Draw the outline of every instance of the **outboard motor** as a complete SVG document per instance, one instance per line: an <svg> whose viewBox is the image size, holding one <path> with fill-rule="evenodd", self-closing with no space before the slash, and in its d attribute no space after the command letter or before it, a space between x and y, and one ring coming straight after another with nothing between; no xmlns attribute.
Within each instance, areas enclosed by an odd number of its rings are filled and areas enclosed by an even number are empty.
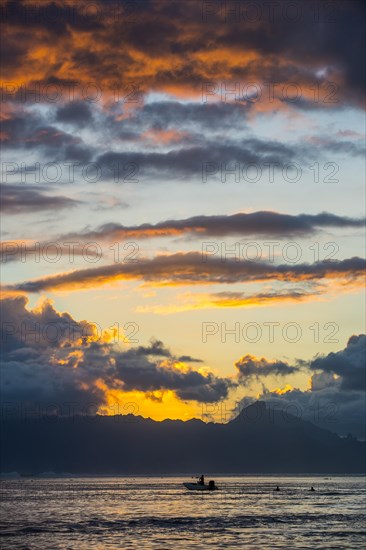
<svg viewBox="0 0 366 550"><path fill-rule="evenodd" d="M208 486L209 486L209 490L214 490L218 487L215 486L215 482L214 480L210 480Z"/></svg>

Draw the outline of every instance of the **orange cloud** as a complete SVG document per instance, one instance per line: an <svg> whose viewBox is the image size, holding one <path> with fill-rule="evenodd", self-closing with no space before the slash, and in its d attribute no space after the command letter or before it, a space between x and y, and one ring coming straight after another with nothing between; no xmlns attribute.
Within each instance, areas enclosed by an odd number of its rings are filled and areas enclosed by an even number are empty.
<svg viewBox="0 0 366 550"><path fill-rule="evenodd" d="M198 294L187 293L178 296L175 303L167 305L146 305L137 307L135 311L143 313L169 314L186 311L201 309L229 308L250 307L258 307L272 305L280 305L284 303L295 303L312 301L317 299L321 299L320 290L314 290L313 292L297 290L265 292L251 294L247 294L243 292L233 292L231 291L213 294Z"/></svg>
<svg viewBox="0 0 366 550"><path fill-rule="evenodd" d="M275 49L273 45L272 23L266 16L255 21L238 18L229 22L220 16L203 19L202 3L186 3L174 2L174 18L169 3L152 2L145 6L139 4L133 11L134 2L108 6L100 0L91 3L81 0L77 3L53 2L46 0L22 2L24 17L6 18L2 38L9 50L14 49L15 62L5 64L3 82L31 85L37 81L52 82L67 86L67 82L74 81L80 88L91 82L99 84L103 90L103 102L116 86L126 87L131 81L137 82L143 92L154 90L172 93L180 97L198 97L203 81L234 81L255 82L261 85L275 81L280 85L294 81L303 88L303 99L311 100L311 88L330 80L339 84L339 99L345 98L360 105L358 89L343 67L351 64L355 49L344 48L340 61L336 56L337 52L321 47L336 36L342 41L342 20L357 16L357 7L339 6L337 33L332 22L323 28L321 41L311 24L303 30L303 37L299 41L293 24L280 17ZM284 108L280 101L275 106L263 98L254 108ZM53 5L57 12L47 16L47 10ZM304 17L302 25L307 21L305 13L310 7L303 7ZM320 107L337 107L330 102Z"/></svg>
<svg viewBox="0 0 366 550"><path fill-rule="evenodd" d="M7 286L6 289L30 292L40 292L46 290L79 290L83 288L90 288L121 281L141 280L145 282L159 286L166 285L174 286L193 285L250 283L267 281L300 282L312 282L347 281L353 285L358 284L364 280L365 267L365 260L357 257L338 261L325 261L312 264L276 265L262 262L246 261L238 262L232 259L223 262L220 258L209 258L209 261L203 261L202 254L195 252L158 255L152 259L140 258L137 262L120 264L113 264L56 274L22 283Z"/></svg>
<svg viewBox="0 0 366 550"><path fill-rule="evenodd" d="M179 143L184 138L188 136L187 133L172 129L168 130L157 130L153 129L147 131L142 134L142 138L153 141L158 144L166 144Z"/></svg>

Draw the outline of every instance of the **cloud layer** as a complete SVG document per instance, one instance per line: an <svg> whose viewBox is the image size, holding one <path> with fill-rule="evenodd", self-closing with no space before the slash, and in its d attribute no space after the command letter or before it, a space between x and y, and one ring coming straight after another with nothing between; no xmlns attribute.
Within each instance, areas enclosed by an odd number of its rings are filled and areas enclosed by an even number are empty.
<svg viewBox="0 0 366 550"><path fill-rule="evenodd" d="M193 235L201 238L206 237L222 237L235 235L240 236L277 237L281 238L311 235L323 228L362 228L365 224L365 219L355 219L324 212L316 215L303 214L293 215L267 211L260 211L251 213L240 213L228 215L197 216L180 220L169 220L154 224L144 224L133 226L126 226L116 223L109 223L95 230L69 234L59 238L76 238L91 239L120 240L132 238L139 239L158 237Z"/></svg>
<svg viewBox="0 0 366 550"><path fill-rule="evenodd" d="M246 82L277 82L282 85L296 81L303 85L331 80L342 85L342 95L348 102L359 103L363 95L363 36L361 23L364 19L364 5L358 1L338 2L332 9L321 5L319 11L315 13L313 3L293 2L290 11L285 1L279 1L272 9L262 2L253 9L252 3L242 2L236 5L236 12L223 8L220 2L194 3L183 4L178 1L163 4L157 1L139 2L94 2L92 9L85 0L69 5L47 1L39 4L27 1L5 2L3 7L7 28L4 38L4 64L8 81L17 81L27 73L27 82L43 79L62 84L99 82L103 89L122 88L125 95L131 94L130 82L141 83L141 89L200 91L202 81L227 80L229 76Z"/></svg>
<svg viewBox="0 0 366 550"><path fill-rule="evenodd" d="M366 334L359 334L350 337L345 348L339 351L319 356L310 361L299 361L292 365L274 362L270 363L264 359L256 360L244 358L245 375L251 378L260 379L263 383L264 390L257 398L245 397L241 403L245 406L259 398L271 404L273 408L279 408L287 411L291 414L301 417L340 434L344 436L351 433L366 440L366 403L365 399L366 385ZM281 375L292 370L294 372L301 370L310 374L309 387L306 391L286 385L284 389L269 390L262 379L273 372ZM242 368L240 359L238 368Z"/></svg>
<svg viewBox="0 0 366 550"><path fill-rule="evenodd" d="M207 284L242 283L269 281L296 282L306 282L329 281L337 279L352 282L359 281L363 278L366 264L364 259L356 257L343 260L325 260L312 264L280 265L246 260L240 261L230 258L223 259L215 257L204 258L201 254L194 252L156 256L152 259L140 258L136 263L112 264L88 269L84 269L61 273L25 282L6 286L7 290L27 292L39 292L47 290L77 289L95 287L114 281L141 280L158 285L184 285Z"/></svg>
<svg viewBox="0 0 366 550"><path fill-rule="evenodd" d="M67 313L58 313L49 301L43 302L40 307L32 310L27 309L27 298L23 296L4 298L1 302L2 378L2 402L41 403L48 406L54 404L56 408L71 402L75 410L83 410L88 403L94 404L97 408L108 403L108 395L112 392L142 392L156 401L165 391L173 392L179 401L215 402L228 396L228 391L236 384L231 379L217 376L206 367L195 369L188 365L202 361L188 355L177 357L159 341L154 340L147 346L128 347L124 349L116 343L108 332L99 332L95 323L85 321L77 322Z"/></svg>

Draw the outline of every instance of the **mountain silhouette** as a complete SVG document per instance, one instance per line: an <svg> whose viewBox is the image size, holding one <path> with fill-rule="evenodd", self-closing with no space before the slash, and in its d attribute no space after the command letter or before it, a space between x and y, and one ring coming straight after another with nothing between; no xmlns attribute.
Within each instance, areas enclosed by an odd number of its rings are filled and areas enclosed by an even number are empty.
<svg viewBox="0 0 366 550"><path fill-rule="evenodd" d="M45 417L24 419L16 418L2 419L2 431L1 472L38 473L46 471L94 474L172 474L201 472L237 474L254 473L363 473L365 469L365 443L351 436L345 438L280 410L274 410L264 402L257 402L242 410L236 418L226 424L206 423L196 419L187 421L175 420L166 420L159 422L132 415L104 416Z"/></svg>

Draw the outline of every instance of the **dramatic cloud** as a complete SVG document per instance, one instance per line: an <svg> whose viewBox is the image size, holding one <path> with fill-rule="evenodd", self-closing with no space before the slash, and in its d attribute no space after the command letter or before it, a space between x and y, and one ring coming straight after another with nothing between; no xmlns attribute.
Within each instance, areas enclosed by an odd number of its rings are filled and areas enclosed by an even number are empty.
<svg viewBox="0 0 366 550"><path fill-rule="evenodd" d="M154 392L174 392L176 398L185 401L214 402L227 397L229 390L237 384L232 379L217 377L206 366L196 371L185 363L201 361L188 356L174 357L161 341L153 340L149 346L140 346L126 350L113 341L112 334L101 331L97 324L85 321L77 322L67 313L58 313L50 302L45 302L38 308L31 310L27 309L27 299L24 295L5 298L1 301L2 379L2 401L17 403L42 403L50 406L73 405L73 409L82 410L88 402L95 404L97 408L108 403L109 392L142 392L155 398Z"/></svg>
<svg viewBox="0 0 366 550"><path fill-rule="evenodd" d="M280 111L290 117L309 109L342 110L349 106L363 108L364 76L362 68L364 7L361 2L339 2L330 6L281 1L275 4L238 2L229 7L221 1L190 3L183 6L180 0L162 4L159 0L144 2L107 2L99 0L90 5L87 1L64 5L59 2L3 1L2 12L5 21L2 44L4 75L2 90L4 109L1 137L5 150L38 154L40 162L95 162L100 165L104 179L115 179L115 165L135 166L138 170L137 182L159 176L202 178L203 167L224 165L229 168L230 163L253 164L263 167L267 164L285 165L290 162L318 161L319 153L353 157L365 154L363 144L358 135L313 136L306 140L280 142L281 135L268 138L253 135L249 124L257 114L270 115Z"/></svg>
<svg viewBox="0 0 366 550"><path fill-rule="evenodd" d="M95 324L75 321L70 314L57 312L50 301L44 301L41 307L31 310L27 309L28 299L21 294L4 298L0 301L1 307L1 337L2 349L5 353L25 349L67 348L75 344L85 343L83 339L97 339Z"/></svg>
<svg viewBox="0 0 366 550"><path fill-rule="evenodd" d="M220 2L157 2L94 2L92 9L85 0L69 5L46 1L40 4L35 2L6 2L2 5L7 28L3 41L4 63L7 81L21 81L26 73L28 85L38 80L62 83L69 92L71 81L81 85L93 82L108 90L118 86L124 91L124 95L131 94L130 82L139 83L143 91L150 89L190 94L201 92L202 82L228 81L294 83L307 89L302 98L302 104L314 96L313 84L325 85L329 81L336 83L340 90L338 101L361 105L364 91L363 58L364 53L363 42L364 5L357 1L338 2L330 7L321 4L316 12L313 3L293 2L289 11L288 3L282 0L273 5L238 2L234 13ZM279 102L288 102L287 95L276 91ZM314 101L314 108L320 106Z"/></svg>
<svg viewBox="0 0 366 550"><path fill-rule="evenodd" d="M145 350L142 356L138 349L125 352L123 355L116 357L116 372L113 387L117 387L126 391L136 391L151 392L169 389L174 391L179 398L183 400L191 400L203 402L214 402L228 396L228 392L230 388L235 386L234 382L224 378L217 378L211 373L207 372L205 373L196 371L188 367L181 369L173 364L165 363L159 364L145 358ZM153 350L152 355L156 354Z"/></svg>
<svg viewBox="0 0 366 550"><path fill-rule="evenodd" d="M107 292L91 292L90 308L104 307L105 323L110 323L113 310L102 301L119 285L138 290L127 298L120 294L123 310L162 313L189 309L289 305L304 322L305 301L313 319L321 319L319 300L360 288L364 280L366 261L360 257L360 231L364 226L359 195L365 149L361 123L365 93L364 55L365 3L355 0L328 2L293 0L261 1L104 0L69 2L58 0L2 0L0 10L4 22L1 43L3 78L1 88L2 200L7 225L1 249L1 262L23 262L7 266L2 333L2 391L7 401L96 404L98 410L120 395L137 393L151 402L178 401L213 402L226 398L232 390L247 392L249 387L278 378L309 375L311 382L306 391L289 388L262 391L265 396L312 411L319 401L339 406L338 431L361 433L362 392L365 382L365 367L361 359L364 336L352 336L344 350L314 357L313 361L285 361L249 355L244 348L231 376L220 376L204 365L196 348L173 351L158 339L132 346L125 334L118 342L114 334L95 323L73 319L70 314L57 312L49 301L31 310L21 292L73 291L77 310L85 297L81 290L110 285ZM315 235L333 231L342 260L316 253L324 243L314 243L298 261L266 251L266 261L244 257L236 241L235 252L225 249L225 238L279 240L287 237L296 249L296 240ZM133 260L117 261L112 245L145 238ZM64 211L76 207L78 215L58 218L40 236L39 213ZM11 236L20 230L18 214L32 213L26 220L31 232L23 242ZM342 300L342 315L357 323L353 299ZM101 252L85 251L83 245L93 240ZM202 253L190 251L183 239L190 240ZM127 204L131 207L118 219L118 209ZM140 301L148 286L162 288L147 291L148 300ZM223 349L213 358L225 364ZM60 257L47 263L47 251ZM304 262L314 251L314 264ZM311 205L310 214L299 213ZM322 342L314 352L325 350Z"/></svg>
<svg viewBox="0 0 366 550"><path fill-rule="evenodd" d="M229 283L243 283L263 281L280 281L285 282L314 281L339 279L350 282L360 281L364 274L366 263L364 259L356 257L343 260L330 260L320 261L314 264L278 265L263 262L247 261L237 261L228 257L225 262L220 258L215 257L207 258L198 253L191 252L157 256L152 259L140 259L135 263L115 264L57 274L46 277L12 285L8 285L7 289L28 292L40 292L46 290L76 289L99 286L113 281L126 280L139 280L160 285L181 285Z"/></svg>
<svg viewBox="0 0 366 550"><path fill-rule="evenodd" d="M177 357L159 340L152 340L150 345L124 348L113 340L113 334L101 330L97 323L75 320L67 313L58 313L48 300L32 310L27 308L27 298L19 295L5 298L1 301L2 379L2 400L6 405L21 403L26 407L36 403L45 405L50 410L60 408L72 411L83 410L92 403L96 410L107 404L110 395L138 392L155 401L159 401L164 392L173 392L178 400L212 403L228 397L230 390L249 386L254 382L261 382L264 388L261 399L280 406L292 414L299 415L342 434L350 432L365 436L363 411L365 403L365 335L351 336L344 350L307 361L297 360L293 366L285 361L259 358L246 354L235 362L237 375L229 378L218 377L206 367L195 370L187 364L203 362L188 355ZM311 374L309 389L304 391L288 386L284 389L268 390L262 381L301 372ZM245 397L243 403L248 404L258 398Z"/></svg>

